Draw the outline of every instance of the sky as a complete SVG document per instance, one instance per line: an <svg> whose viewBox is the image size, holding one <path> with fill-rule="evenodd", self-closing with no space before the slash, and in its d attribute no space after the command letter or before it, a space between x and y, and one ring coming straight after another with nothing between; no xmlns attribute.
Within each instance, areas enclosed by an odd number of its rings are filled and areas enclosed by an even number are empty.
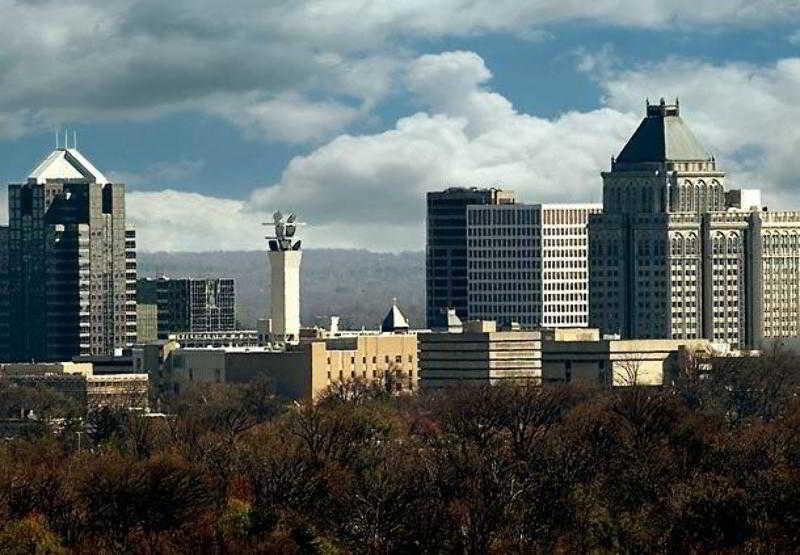
<svg viewBox="0 0 800 555"><path fill-rule="evenodd" d="M0 181L22 182L36 163L54 148L56 130L77 132L79 150L107 175L128 185L127 216L136 226L142 251L208 251L264 248L262 223L276 210L295 211L307 225L303 235L305 247L393 251L424 249L425 192L452 186L494 186L515 190L521 202L600 201L601 175L643 118L645 99L680 98L682 117L729 176L729 187L760 188L771 208L800 207L800 0L369 0L240 0L224 3L207 0L103 0L0 0ZM7 218L4 190L0 194L0 222Z"/></svg>

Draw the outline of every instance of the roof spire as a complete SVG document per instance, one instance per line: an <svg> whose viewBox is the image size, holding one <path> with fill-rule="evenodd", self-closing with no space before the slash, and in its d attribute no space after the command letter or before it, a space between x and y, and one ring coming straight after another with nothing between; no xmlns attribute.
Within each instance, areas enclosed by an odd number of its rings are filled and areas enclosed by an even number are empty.
<svg viewBox="0 0 800 555"><path fill-rule="evenodd" d="M407 332L409 328L408 322L396 304L396 297L393 301L393 304L383 321L381 327L381 332L386 333L399 333Z"/></svg>

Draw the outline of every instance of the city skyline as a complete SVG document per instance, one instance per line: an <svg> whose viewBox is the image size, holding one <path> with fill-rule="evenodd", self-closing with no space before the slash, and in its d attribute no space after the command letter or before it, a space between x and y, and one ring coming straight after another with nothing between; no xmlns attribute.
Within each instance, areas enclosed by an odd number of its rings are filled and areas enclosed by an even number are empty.
<svg viewBox="0 0 800 555"><path fill-rule="evenodd" d="M249 19L247 3L221 11L203 2L172 6L41 2L9 5L1 28L8 37L0 102L0 141L6 154L0 175L5 183L19 181L53 144L53 129L77 129L80 148L114 180L129 184L129 218L138 225L143 250L260 249L259 225L283 197L309 221L308 243L323 247L365 247L378 251L423 248L423 193L450 185L502 186L541 202L595 202L598 175L635 126L645 98L681 98L699 138L726 168L735 187L763 188L767 205L799 204L792 190L798 132L782 125L798 115L798 7L789 2L715 2L700 8L676 1L652 6L600 2L588 16L566 6L507 2L488 19L483 5L377 5L356 15L348 5L298 2L262 12L262 17ZM339 33L342 21L358 21L360 33ZM329 18L305 17L321 9ZM382 233L365 233L380 221ZM389 200L387 210L369 199Z"/></svg>

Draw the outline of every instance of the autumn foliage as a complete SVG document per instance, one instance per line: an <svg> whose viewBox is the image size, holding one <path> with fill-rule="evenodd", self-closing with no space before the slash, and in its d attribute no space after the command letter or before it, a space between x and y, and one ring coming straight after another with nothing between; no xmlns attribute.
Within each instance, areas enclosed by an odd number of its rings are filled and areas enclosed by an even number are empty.
<svg viewBox="0 0 800 555"><path fill-rule="evenodd" d="M74 426L62 426L5 441L0 446L0 553L195 553L664 552L795 552L800 544L800 402L796 395L800 365L797 356L774 352L755 361L726 362L709 374L688 363L671 387L626 387L608 390L568 386L540 387L530 384L458 388L411 397L394 397L384 388L355 384L337 388L317 405L285 403L274 398L266 384L197 388L167 402L170 418L105 411L91 416L90 432L78 443ZM13 392L4 391L0 399L15 404Z"/></svg>

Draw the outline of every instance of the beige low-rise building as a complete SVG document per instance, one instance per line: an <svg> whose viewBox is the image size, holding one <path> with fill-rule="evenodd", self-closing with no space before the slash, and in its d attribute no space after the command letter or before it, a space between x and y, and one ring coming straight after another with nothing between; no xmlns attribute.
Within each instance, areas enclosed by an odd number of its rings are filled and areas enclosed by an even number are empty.
<svg viewBox="0 0 800 555"><path fill-rule="evenodd" d="M134 409L147 411L149 407L148 399L149 395L149 378L147 374L94 374L96 375L85 376L87 404L89 410L105 407L120 409Z"/></svg>
<svg viewBox="0 0 800 555"><path fill-rule="evenodd" d="M493 321L474 321L465 323L463 333L433 333L421 335L419 340L420 380L422 389L431 389L460 384L495 384L503 381L512 382L532 379L544 384L581 382L604 386L641 385L661 385L672 378L679 367L682 352L693 355L701 352L707 355L725 353L727 344L715 344L706 340L679 340L663 339L641 340L623 340L615 336L602 336L597 328L558 328L535 331L498 331Z"/></svg>
<svg viewBox="0 0 800 555"><path fill-rule="evenodd" d="M263 378L271 380L277 394L283 397L307 400L316 399L332 384L353 380L390 382L394 389L413 392L417 387L417 335L413 333L370 333L353 336L313 340L279 349L264 347L242 348L181 348L172 352L169 361L172 378L179 387L194 382L241 383Z"/></svg>
<svg viewBox="0 0 800 555"><path fill-rule="evenodd" d="M419 336L420 381L422 389L431 389L464 384L492 384L507 380L541 380L542 364L541 341L543 334L539 331L498 331L494 321L471 321L464 324L462 333L426 333Z"/></svg>
<svg viewBox="0 0 800 555"><path fill-rule="evenodd" d="M0 364L0 377L13 383L31 387L47 387L74 399L90 411L105 407L124 409L148 410L149 384L148 375L143 373L96 373L92 363L84 362L65 362L59 363Z"/></svg>
<svg viewBox="0 0 800 555"><path fill-rule="evenodd" d="M718 351L721 347L706 340L680 340L662 339L632 340L599 338L599 332L596 338L582 339L552 334L542 342L542 373L544 383L570 383L579 382L605 386L644 385L658 386L669 380L679 368L682 350L692 354L699 351L706 353Z"/></svg>

